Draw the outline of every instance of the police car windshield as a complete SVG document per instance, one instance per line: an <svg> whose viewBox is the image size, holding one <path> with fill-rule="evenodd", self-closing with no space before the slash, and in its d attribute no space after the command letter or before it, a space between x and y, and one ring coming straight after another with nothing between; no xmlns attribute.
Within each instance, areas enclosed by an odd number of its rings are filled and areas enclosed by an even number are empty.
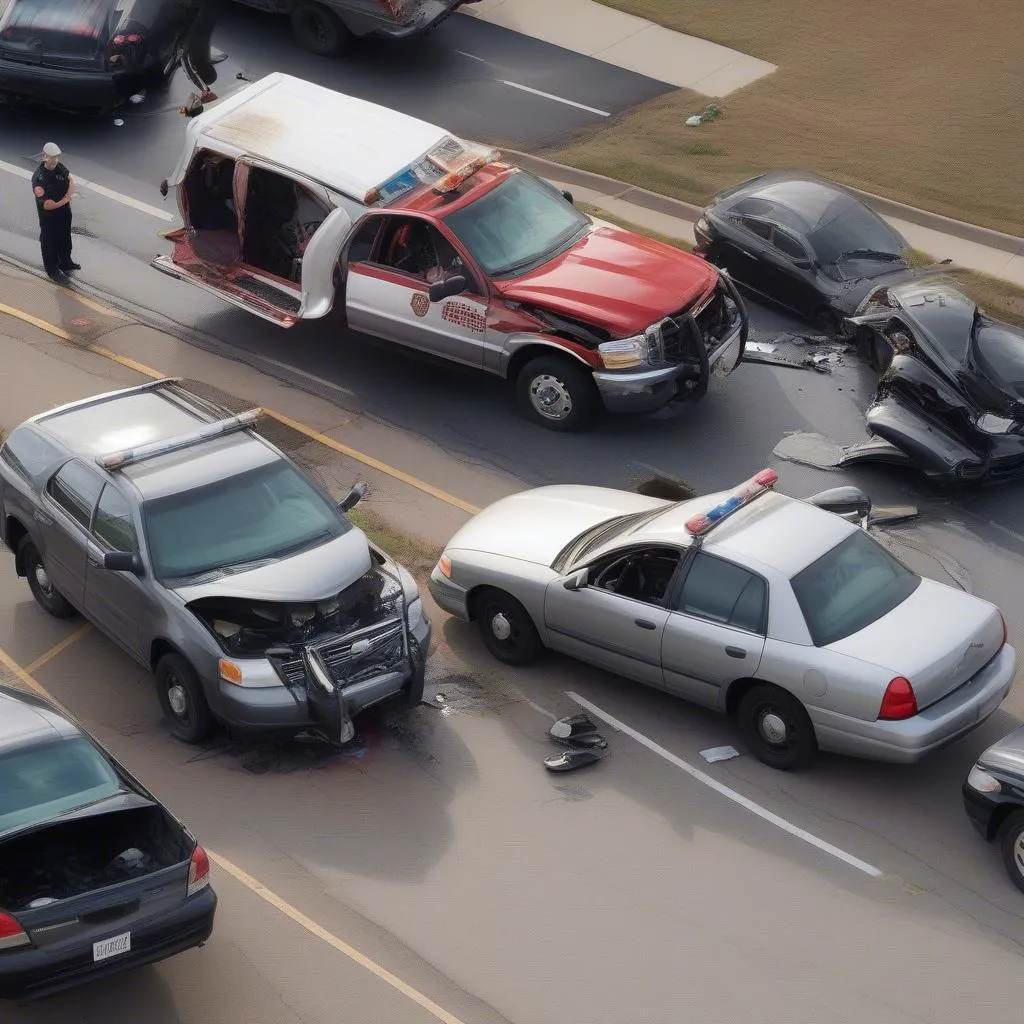
<svg viewBox="0 0 1024 1024"><path fill-rule="evenodd" d="M577 210L553 187L525 172L517 172L473 203L449 215L445 222L491 277L506 277L523 273L546 262L574 243L590 225L589 219Z"/></svg>

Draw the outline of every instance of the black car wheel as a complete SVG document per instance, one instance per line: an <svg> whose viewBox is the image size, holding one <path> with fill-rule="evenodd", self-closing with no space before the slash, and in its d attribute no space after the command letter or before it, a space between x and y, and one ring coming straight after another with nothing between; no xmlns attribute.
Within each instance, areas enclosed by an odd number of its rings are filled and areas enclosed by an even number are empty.
<svg viewBox="0 0 1024 1024"><path fill-rule="evenodd" d="M600 407L600 399L590 371L566 358L557 356L540 356L529 361L520 372L516 381L517 396L522 407L531 420L553 430L568 432L580 430L589 425Z"/></svg>
<svg viewBox="0 0 1024 1024"><path fill-rule="evenodd" d="M19 553L33 597L42 609L55 618L62 619L70 618L76 615L77 611L57 589L50 579L38 550L29 538L25 537L21 543Z"/></svg>
<svg viewBox="0 0 1024 1024"><path fill-rule="evenodd" d="M169 653L161 658L156 667L155 674L158 690L158 696L173 735L184 742L194 744L204 740L212 731L214 722L198 675L186 659L177 654Z"/></svg>
<svg viewBox="0 0 1024 1024"><path fill-rule="evenodd" d="M474 602L475 616L482 639L491 654L501 662L511 665L523 665L537 659L543 651L543 645L529 614L520 602L505 592L495 589L485 589Z"/></svg>
<svg viewBox="0 0 1024 1024"><path fill-rule="evenodd" d="M307 49L321 56L337 56L349 46L352 37L350 31L332 11L318 3L312 2L300 2L292 10L290 16L294 32L302 45Z"/></svg>
<svg viewBox="0 0 1024 1024"><path fill-rule="evenodd" d="M741 699L738 710L738 726L743 740L757 759L774 768L788 770L804 767L812 762L817 752L817 743L812 723L800 701L783 689L769 684L760 684L752 687Z"/></svg>
<svg viewBox="0 0 1024 1024"><path fill-rule="evenodd" d="M1000 831L1000 843L1005 866L1010 878L1018 889L1024 892L1024 811L1016 811L1007 818Z"/></svg>

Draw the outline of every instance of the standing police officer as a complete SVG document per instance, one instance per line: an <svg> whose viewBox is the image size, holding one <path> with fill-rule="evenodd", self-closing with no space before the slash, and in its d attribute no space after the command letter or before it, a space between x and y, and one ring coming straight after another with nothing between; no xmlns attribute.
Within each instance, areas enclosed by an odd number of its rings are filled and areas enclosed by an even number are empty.
<svg viewBox="0 0 1024 1024"><path fill-rule="evenodd" d="M43 160L35 172L31 180L40 222L40 240L43 264L46 272L52 279L60 281L67 272L82 269L72 258L72 216L70 204L75 194L75 183L66 166L60 161L61 151L58 145L49 141L43 148Z"/></svg>

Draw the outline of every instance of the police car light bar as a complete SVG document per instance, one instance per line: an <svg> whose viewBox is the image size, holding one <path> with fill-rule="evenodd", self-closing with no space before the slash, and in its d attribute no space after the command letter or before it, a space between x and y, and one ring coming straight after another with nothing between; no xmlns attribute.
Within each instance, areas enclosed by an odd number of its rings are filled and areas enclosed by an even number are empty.
<svg viewBox="0 0 1024 1024"><path fill-rule="evenodd" d="M96 462L102 468L112 472L141 461L182 450L211 439L252 427L261 417L264 411L260 408L253 408L240 414L211 423L196 431L96 457Z"/></svg>
<svg viewBox="0 0 1024 1024"><path fill-rule="evenodd" d="M687 520L685 525L687 532L696 538L705 535L734 512L748 504L773 488L778 480L778 472L767 467L741 485L734 493L711 509L706 513L694 516Z"/></svg>

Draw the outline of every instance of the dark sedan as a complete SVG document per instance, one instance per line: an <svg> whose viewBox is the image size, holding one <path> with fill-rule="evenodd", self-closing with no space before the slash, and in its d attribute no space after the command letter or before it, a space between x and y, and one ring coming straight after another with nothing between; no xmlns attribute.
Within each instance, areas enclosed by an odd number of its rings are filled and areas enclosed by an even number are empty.
<svg viewBox="0 0 1024 1024"><path fill-rule="evenodd" d="M962 791L965 810L973 826L988 841L998 840L1009 877L1020 890L1024 892L1024 726L991 746L982 754L964 782Z"/></svg>
<svg viewBox="0 0 1024 1024"><path fill-rule="evenodd" d="M103 111L114 107L139 91L165 84L180 62L180 53L196 17L198 6L185 0L8 0L0 5L0 93L67 109Z"/></svg>
<svg viewBox="0 0 1024 1024"><path fill-rule="evenodd" d="M905 239L852 193L833 183L801 172L772 172L755 177L718 195L695 225L696 252L730 273L738 285L810 321L828 335L840 331L843 318L851 315L874 285L912 275L905 258L909 247Z"/></svg>
<svg viewBox="0 0 1024 1024"><path fill-rule="evenodd" d="M192 836L145 788L67 716L42 699L0 686L0 998L24 1001L137 966L155 962L204 943L211 934L218 899L210 886L208 857Z"/></svg>

